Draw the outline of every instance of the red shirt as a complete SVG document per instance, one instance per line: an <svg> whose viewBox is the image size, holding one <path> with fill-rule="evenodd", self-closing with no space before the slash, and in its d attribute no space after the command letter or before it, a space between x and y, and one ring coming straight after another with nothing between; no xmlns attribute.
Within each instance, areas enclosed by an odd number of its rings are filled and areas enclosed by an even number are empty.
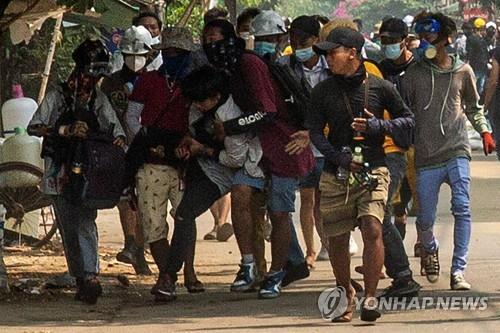
<svg viewBox="0 0 500 333"><path fill-rule="evenodd" d="M144 108L141 114L141 124L144 126L154 126L166 129L183 134L187 133L188 129L188 119L190 102L182 96L180 85L175 83L172 89L168 89L166 77L158 71L151 71L143 74L139 77L128 100L143 104Z"/></svg>
<svg viewBox="0 0 500 333"><path fill-rule="evenodd" d="M232 94L235 101L244 113L253 113L257 111L275 113L273 122L260 129L258 134L263 150L263 165L266 170L278 176L298 178L306 175L316 164L311 149L307 148L304 152L298 155L290 155L285 151L285 147L290 141L290 135L299 130L291 125L286 103L280 93L278 85L272 78L266 64L256 54L245 53L242 57L238 71L233 75L231 80Z"/></svg>

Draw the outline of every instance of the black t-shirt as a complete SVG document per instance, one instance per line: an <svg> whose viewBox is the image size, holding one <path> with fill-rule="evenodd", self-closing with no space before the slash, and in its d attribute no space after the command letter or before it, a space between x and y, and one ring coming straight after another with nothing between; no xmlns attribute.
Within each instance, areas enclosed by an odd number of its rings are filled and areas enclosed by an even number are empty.
<svg viewBox="0 0 500 333"><path fill-rule="evenodd" d="M489 56L488 47L486 42L483 38L473 34L467 38L466 43L467 56L470 65L476 74L479 71L487 71L487 65L489 60Z"/></svg>

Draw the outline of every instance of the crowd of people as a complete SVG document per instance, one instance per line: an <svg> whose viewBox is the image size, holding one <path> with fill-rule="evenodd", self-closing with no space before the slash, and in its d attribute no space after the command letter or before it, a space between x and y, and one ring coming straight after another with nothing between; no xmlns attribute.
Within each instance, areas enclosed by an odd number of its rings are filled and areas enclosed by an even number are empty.
<svg viewBox="0 0 500 333"><path fill-rule="evenodd" d="M337 285L346 289L348 309L333 322L351 322L355 292L365 290L360 320L375 321L381 314L372 306L377 297L416 296L421 287L414 279L404 244L410 204L416 209L418 241L414 248L421 260L420 273L433 283L440 277L439 243L433 232L440 186L446 182L452 191L451 211L454 218L454 243L450 274L451 290L470 290L465 274L471 232L468 121L482 137L486 156L496 149L483 104L494 118L500 52L495 49L497 28L479 18L463 25L463 34L457 34L456 22L441 13L423 12L410 21L388 16L370 39L359 31L361 21L301 15L287 24L277 12L248 8L239 15L236 26L229 22L225 11L217 8L207 12L198 45L188 28L164 27L155 13L142 12L125 32L118 53L110 55L100 41L87 40L72 53L76 65L68 80L47 94L28 127L30 134L45 137L43 155L45 161L44 192L52 195L70 274L77 279L76 299L94 305L101 294L96 213L109 186L92 184L92 173L110 149L127 151L120 164L105 174L114 182L122 184L118 207L126 244L117 259L132 264L137 274L152 274L143 254L147 245L160 274L151 292L157 302L175 301L178 272L183 268L184 285L191 294L205 291L195 272L196 219L207 210L213 211L214 228L204 239L226 240L234 234L242 260L230 289L231 293L255 291L260 299L277 298L288 284L308 277L317 260L330 260ZM350 257L358 250L350 232L359 227L363 239L362 266L354 268L364 276L364 287L351 279ZM295 209L296 192L300 192L300 223L306 247L304 255L291 217ZM107 135L108 148L89 150L85 143L100 134ZM393 283L378 296L377 289L384 267ZM272 260L269 267L264 256L266 239L270 240ZM170 213L174 220L173 236L169 242L167 217ZM321 251L314 242L314 229L321 238ZM226 222L230 207L232 224Z"/></svg>

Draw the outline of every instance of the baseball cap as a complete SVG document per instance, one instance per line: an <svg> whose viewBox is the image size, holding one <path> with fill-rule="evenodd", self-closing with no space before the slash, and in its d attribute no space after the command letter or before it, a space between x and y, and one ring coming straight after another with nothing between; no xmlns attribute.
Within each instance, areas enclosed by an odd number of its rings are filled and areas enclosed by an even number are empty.
<svg viewBox="0 0 500 333"><path fill-rule="evenodd" d="M324 42L320 42L313 47L316 53L320 54L324 54L331 50L342 46L348 48L354 48L360 53L362 49L365 42L363 35L357 31L349 28L340 27L332 30Z"/></svg>
<svg viewBox="0 0 500 333"><path fill-rule="evenodd" d="M307 16L303 15L305 16L300 16L293 20L290 26L290 30L300 31L301 32L309 35L318 37L321 27L319 23L314 17L310 16Z"/></svg>
<svg viewBox="0 0 500 333"><path fill-rule="evenodd" d="M403 38L407 37L408 33L408 27L406 23L402 20L397 18L389 18L383 22L380 28L379 33L380 37L386 37Z"/></svg>

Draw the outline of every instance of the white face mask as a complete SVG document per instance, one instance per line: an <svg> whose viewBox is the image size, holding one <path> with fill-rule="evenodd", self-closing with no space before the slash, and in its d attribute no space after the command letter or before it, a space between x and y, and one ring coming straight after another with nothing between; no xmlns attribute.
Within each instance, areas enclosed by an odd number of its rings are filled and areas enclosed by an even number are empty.
<svg viewBox="0 0 500 333"><path fill-rule="evenodd" d="M160 40L160 36L156 36L158 37L154 37L153 36L151 45L155 45L160 43L161 42Z"/></svg>
<svg viewBox="0 0 500 333"><path fill-rule="evenodd" d="M135 56L127 56L124 58L124 62L127 67L134 72L137 72L144 68L146 64L146 57L137 55Z"/></svg>

